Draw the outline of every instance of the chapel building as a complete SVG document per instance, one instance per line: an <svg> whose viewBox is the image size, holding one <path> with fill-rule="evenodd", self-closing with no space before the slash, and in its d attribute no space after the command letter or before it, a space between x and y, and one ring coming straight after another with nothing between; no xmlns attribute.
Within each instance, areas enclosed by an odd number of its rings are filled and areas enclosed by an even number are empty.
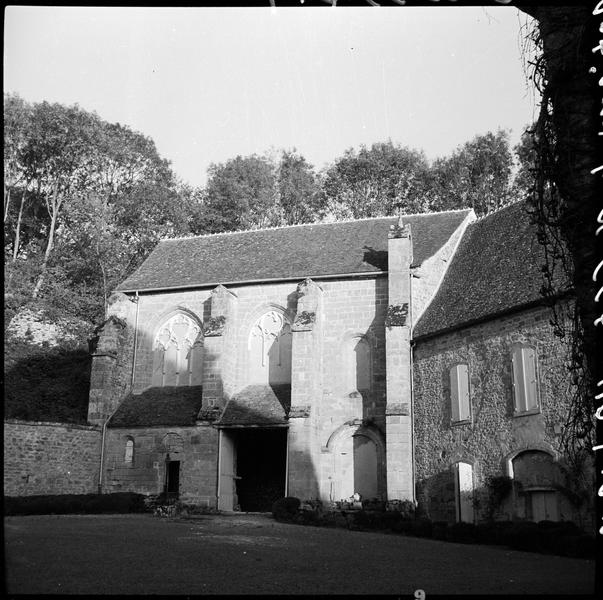
<svg viewBox="0 0 603 600"><path fill-rule="evenodd" d="M559 442L570 402L566 343L554 336L541 295L543 252L522 201L477 220L471 209L293 226L162 240L138 270L118 287L94 351L88 421L103 428L101 490L173 495L183 501L224 510L267 511L280 496L336 502L358 493L362 499L412 500L433 520L476 522L495 509L499 517L580 521L580 510L562 490L570 484ZM490 483L496 478L512 481L512 487L495 508L486 502Z"/></svg>

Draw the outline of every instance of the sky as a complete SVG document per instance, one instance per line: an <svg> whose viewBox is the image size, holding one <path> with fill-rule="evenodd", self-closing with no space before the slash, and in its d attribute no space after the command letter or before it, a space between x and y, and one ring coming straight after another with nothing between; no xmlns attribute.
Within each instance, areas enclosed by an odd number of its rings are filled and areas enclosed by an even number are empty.
<svg viewBox="0 0 603 600"><path fill-rule="evenodd" d="M319 170L350 149L386 140L423 151L430 160L447 155L474 136L501 128L511 130L511 143L517 143L524 127L536 117L538 98L527 78L522 50L528 17L509 6L433 7L268 7L263 8L25 7L6 7L4 39L4 92L15 92L28 102L58 102L96 112L105 121L118 122L153 139L161 156L169 160L182 181L196 187L206 184L208 165L241 156L294 148Z"/></svg>

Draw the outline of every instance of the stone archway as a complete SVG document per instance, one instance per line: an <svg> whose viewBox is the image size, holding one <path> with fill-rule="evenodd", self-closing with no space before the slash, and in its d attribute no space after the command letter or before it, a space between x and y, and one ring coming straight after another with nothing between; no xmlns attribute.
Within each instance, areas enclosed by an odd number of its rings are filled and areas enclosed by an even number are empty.
<svg viewBox="0 0 603 600"><path fill-rule="evenodd" d="M331 484L329 492L330 500L337 501L351 497L355 493L359 493L362 499L382 498L385 491L385 455L382 437L378 430L372 426L364 424L360 421L355 420L345 424L334 432L330 438L327 447L332 457L330 479Z"/></svg>

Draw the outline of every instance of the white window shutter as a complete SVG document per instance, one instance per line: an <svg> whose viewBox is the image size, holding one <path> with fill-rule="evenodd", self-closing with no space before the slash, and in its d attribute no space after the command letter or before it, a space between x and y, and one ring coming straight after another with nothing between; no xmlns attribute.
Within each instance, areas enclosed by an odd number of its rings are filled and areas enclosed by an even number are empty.
<svg viewBox="0 0 603 600"><path fill-rule="evenodd" d="M524 412L526 409L526 403L525 399L526 395L525 385L524 366L522 347L517 346L513 348L512 356L513 378L514 400L515 405L514 406L515 412Z"/></svg>
<svg viewBox="0 0 603 600"><path fill-rule="evenodd" d="M457 512L457 521L466 522L472 523L474 520L473 495L474 490L473 483L473 468L471 464L460 462L456 464L456 476L455 481Z"/></svg>
<svg viewBox="0 0 603 600"><path fill-rule="evenodd" d="M452 416L452 421L456 422L460 420L459 391L459 385L458 370L456 365L450 369L451 410Z"/></svg>
<svg viewBox="0 0 603 600"><path fill-rule="evenodd" d="M536 358L535 349L532 347L523 347L523 359L525 383L526 410L536 409L538 406L537 390L536 371Z"/></svg>
<svg viewBox="0 0 603 600"><path fill-rule="evenodd" d="M470 408L469 385L469 380L468 365L464 364L457 365L457 370L459 405L459 420L470 420Z"/></svg>
<svg viewBox="0 0 603 600"><path fill-rule="evenodd" d="M451 402L452 422L470 420L469 376L468 373L468 366L465 364L454 365L450 370Z"/></svg>

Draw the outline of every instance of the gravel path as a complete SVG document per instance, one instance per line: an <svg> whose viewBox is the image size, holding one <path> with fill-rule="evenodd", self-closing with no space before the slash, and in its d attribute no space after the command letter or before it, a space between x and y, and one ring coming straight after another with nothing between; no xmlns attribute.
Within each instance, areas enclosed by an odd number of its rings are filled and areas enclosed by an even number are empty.
<svg viewBox="0 0 603 600"><path fill-rule="evenodd" d="M430 594L591 594L594 580L594 561L541 555L497 547L459 544L387 534L299 526L278 523L266 515L234 514L180 520L160 519L149 515L41 516L5 518L5 562L8 593L118 594L396 594L412 598L415 590L421 589Z"/></svg>

